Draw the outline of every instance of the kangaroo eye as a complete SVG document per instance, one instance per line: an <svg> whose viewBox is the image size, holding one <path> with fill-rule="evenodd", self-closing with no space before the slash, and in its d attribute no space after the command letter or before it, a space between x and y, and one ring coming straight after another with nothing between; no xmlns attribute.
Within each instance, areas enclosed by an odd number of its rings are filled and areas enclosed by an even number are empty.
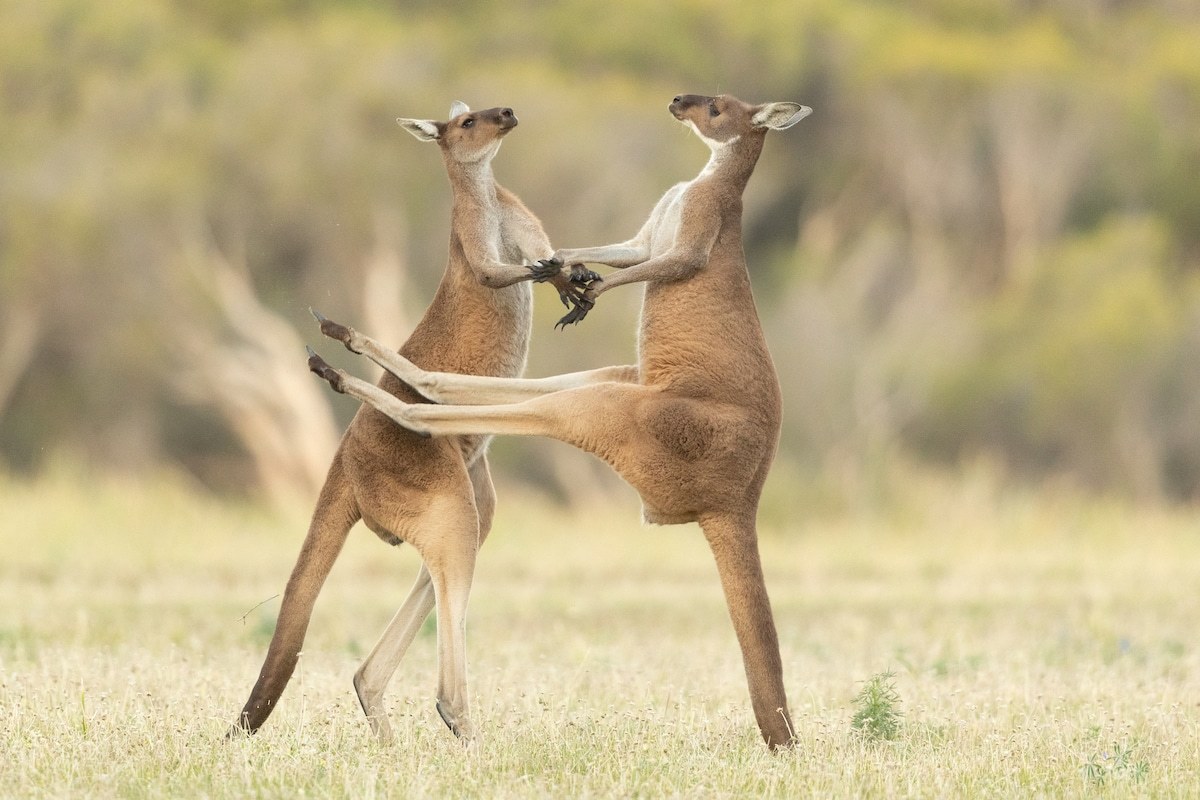
<svg viewBox="0 0 1200 800"><path fill-rule="evenodd" d="M467 118L461 123L461 127L465 128L469 128L473 126L474 122L474 118Z"/></svg>
<svg viewBox="0 0 1200 800"><path fill-rule="evenodd" d="M709 104L709 112L711 117L718 116L720 113L715 104L716 103Z"/></svg>

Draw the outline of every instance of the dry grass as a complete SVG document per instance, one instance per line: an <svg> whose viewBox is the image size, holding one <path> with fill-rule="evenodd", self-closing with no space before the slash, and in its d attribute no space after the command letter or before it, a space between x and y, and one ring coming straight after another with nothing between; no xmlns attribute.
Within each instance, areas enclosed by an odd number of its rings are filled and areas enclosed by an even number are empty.
<svg viewBox="0 0 1200 800"><path fill-rule="evenodd" d="M15 797L419 797L1176 796L1200 796L1200 524L1194 514L1142 511L1050 498L994 495L986 481L915 487L904 508L889 519L842 517L764 531L764 553L781 636L799 745L793 754L770 755L753 729L738 655L708 554L696 528L643 528L635 504L575 518L503 494L497 529L481 560L471 611L472 691L481 741L465 749L446 732L433 708L433 631L419 638L393 683L390 701L398 742L386 749L373 744L350 687L352 672L407 590L417 565L412 550L391 550L359 528L319 602L302 665L276 714L256 738L226 744L221 737L251 687L273 625L280 592L304 529L303 514L282 522L252 508L216 503L167 482L146 486L88 481L68 475L29 485L0 478L0 796ZM864 680L890 670L903 714L895 740L872 741L850 725Z"/></svg>

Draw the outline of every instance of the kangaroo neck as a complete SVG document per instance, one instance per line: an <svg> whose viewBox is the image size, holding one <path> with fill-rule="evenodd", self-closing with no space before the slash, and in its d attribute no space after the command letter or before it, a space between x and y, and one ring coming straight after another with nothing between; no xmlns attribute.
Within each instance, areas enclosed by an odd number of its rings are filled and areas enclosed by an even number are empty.
<svg viewBox="0 0 1200 800"><path fill-rule="evenodd" d="M761 154L765 137L760 132L749 132L730 142L710 144L711 150L710 158L697 179L712 179L740 193L744 190Z"/></svg>
<svg viewBox="0 0 1200 800"><path fill-rule="evenodd" d="M490 159L480 159L479 161L463 163L446 159L446 166L455 202L472 202L487 206L494 206L498 203L496 185Z"/></svg>

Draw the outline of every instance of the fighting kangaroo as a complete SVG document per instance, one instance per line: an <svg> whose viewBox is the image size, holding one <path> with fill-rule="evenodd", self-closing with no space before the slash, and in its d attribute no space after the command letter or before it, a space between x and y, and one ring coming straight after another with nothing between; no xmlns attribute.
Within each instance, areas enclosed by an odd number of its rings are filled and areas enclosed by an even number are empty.
<svg viewBox="0 0 1200 800"><path fill-rule="evenodd" d="M485 453L486 435L428 439L399 428L372 407L363 406L350 424L333 459L305 540L284 593L276 627L260 675L232 731L255 732L272 712L295 667L317 596L352 527L359 519L390 545L408 541L418 549L424 562L410 594L354 677L355 691L375 733L385 741L392 734L382 699L386 684L435 602L438 609L439 711L455 733L468 734L467 698L463 690L465 663L462 621L477 548L490 531L495 496ZM531 325L532 281L546 276L528 266L554 252L539 220L513 194L495 183L491 163L503 139L519 122L510 107L473 111L456 101L447 122L399 118L400 125L420 140L438 143L453 190L448 266L428 310L400 351L405 358L434 370L513 378L521 374L526 362ZM579 302L582 285L595 274L576 268L574 284L565 270L550 277L564 301ZM384 374L378 389L418 403L422 399L392 375Z"/></svg>
<svg viewBox="0 0 1200 800"><path fill-rule="evenodd" d="M776 449L781 417L781 393L754 304L742 244L742 194L761 152L767 130L789 128L812 111L795 103L749 104L730 96L682 95L670 102L669 111L708 144L712 157L697 178L668 190L636 237L614 246L561 250L541 263L540 278L593 262L622 270L589 284L584 303L567 316L581 317L600 294L625 283L646 282L639 341L639 364L532 380L475 377L421 369L349 328L323 319L322 331L355 352L365 354L437 405L409 403L326 364L313 352L308 365L337 390L359 398L410 430L430 436L508 434L547 436L564 441L602 458L640 493L646 521L663 524L698 521L713 552L743 658L754 713L763 738L773 749L791 744L793 736L783 683L780 651L757 548L756 516L761 490ZM454 572L469 583L475 542L469 539L455 551L462 560ZM461 626L462 604L437 617ZM456 685L451 694L465 702L465 688Z"/></svg>

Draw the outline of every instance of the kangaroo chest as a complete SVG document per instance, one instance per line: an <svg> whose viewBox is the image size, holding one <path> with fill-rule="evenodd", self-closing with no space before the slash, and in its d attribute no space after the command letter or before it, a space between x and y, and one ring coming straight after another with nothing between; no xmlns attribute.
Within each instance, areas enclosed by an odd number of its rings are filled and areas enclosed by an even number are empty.
<svg viewBox="0 0 1200 800"><path fill-rule="evenodd" d="M686 190L691 187L690 183L678 184L662 198L655 210L650 239L650 256L655 257L668 251L673 247L678 235L681 225L685 203Z"/></svg>

